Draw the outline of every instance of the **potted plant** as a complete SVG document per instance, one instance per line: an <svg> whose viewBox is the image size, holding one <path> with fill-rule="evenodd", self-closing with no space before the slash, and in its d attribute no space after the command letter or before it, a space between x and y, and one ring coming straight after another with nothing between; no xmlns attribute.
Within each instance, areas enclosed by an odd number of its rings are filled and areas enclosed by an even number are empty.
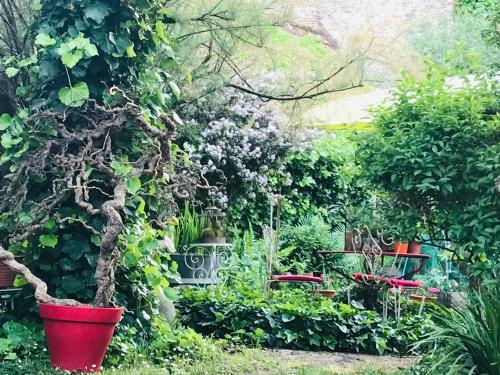
<svg viewBox="0 0 500 375"><path fill-rule="evenodd" d="M208 207L205 211L205 221L206 225L203 229L200 236L200 243L226 243L225 227L224 216L218 208L214 207Z"/></svg>
<svg viewBox="0 0 500 375"><path fill-rule="evenodd" d="M25 54L31 58L17 64L19 56L12 56L10 70L21 79L23 91L30 93L18 102L23 105L16 114L0 114L2 146L2 173L0 180L0 208L2 243L5 247L27 242L34 250L44 241L54 247L72 232L84 236L98 251L94 277L96 287L94 300L86 304L71 298L56 298L48 294L48 285L16 259L13 253L0 246L0 264L21 275L34 289L45 331L52 366L69 371L99 372L110 339L125 309L112 304L116 266L122 258L120 251L125 248L122 235L125 228L132 228L136 222L161 225L161 213L169 211L174 205L172 196L185 198L197 183L188 176L176 175L170 151L176 116L169 106L179 94L177 86L171 76L166 84L154 78L168 73L161 70L162 62L172 58L158 54L165 38L141 29L140 21L146 19L153 24L161 25L160 3L147 7L134 7L133 1L100 2L98 8L93 0L81 0L70 10L53 11L59 2L51 0L42 0L36 17L38 25L43 25L32 44L38 48ZM120 36L120 46L109 41L107 34ZM80 33L74 28L75 21L81 24ZM134 52L134 42L137 49L140 42L140 54ZM57 222L48 229L50 220ZM156 64L145 64L154 58ZM41 239L50 230L49 238Z"/></svg>
<svg viewBox="0 0 500 375"><path fill-rule="evenodd" d="M218 209L211 207L207 208L205 214L201 215L197 213L195 209L189 209L188 205L186 204L183 216L178 219L178 224L174 227L173 236L177 251L170 256L178 265L177 271L180 276L180 280L171 279L171 282L185 284L210 284L216 282L218 270L227 259L227 254L221 254L213 249L225 245L229 246L226 242L225 232L221 214Z"/></svg>
<svg viewBox="0 0 500 375"><path fill-rule="evenodd" d="M421 247L420 243L412 241L408 243L408 253L416 254L420 254L421 248Z"/></svg>
<svg viewBox="0 0 500 375"><path fill-rule="evenodd" d="M334 288L334 279L328 275L322 275L323 281L322 288L318 292L322 297L330 299L334 297L336 294L336 292Z"/></svg>

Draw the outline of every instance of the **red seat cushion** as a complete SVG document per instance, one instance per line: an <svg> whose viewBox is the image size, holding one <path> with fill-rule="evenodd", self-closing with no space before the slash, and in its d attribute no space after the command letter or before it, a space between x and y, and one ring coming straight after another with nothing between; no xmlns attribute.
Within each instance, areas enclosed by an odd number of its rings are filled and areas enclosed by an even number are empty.
<svg viewBox="0 0 500 375"><path fill-rule="evenodd" d="M389 281L392 285L396 286L407 287L421 287L425 284L423 282L410 280L390 279Z"/></svg>
<svg viewBox="0 0 500 375"><path fill-rule="evenodd" d="M279 281L290 281L303 282L307 282L322 283L323 281L322 277L313 276L309 275L277 275L273 276L273 279Z"/></svg>
<svg viewBox="0 0 500 375"><path fill-rule="evenodd" d="M434 287L429 287L428 290L430 293L439 293L442 291L438 288Z"/></svg>

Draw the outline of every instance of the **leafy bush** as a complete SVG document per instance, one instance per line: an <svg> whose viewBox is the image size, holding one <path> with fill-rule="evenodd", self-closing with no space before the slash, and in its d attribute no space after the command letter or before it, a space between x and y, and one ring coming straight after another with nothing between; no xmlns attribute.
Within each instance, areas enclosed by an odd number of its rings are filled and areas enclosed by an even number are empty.
<svg viewBox="0 0 500 375"><path fill-rule="evenodd" d="M280 235L280 247L288 249L288 256L282 261L290 266L291 270L299 273L304 272L322 271L322 259L318 252L320 250L343 250L343 232L332 232L330 225L317 216L308 216L298 221L298 224L294 225L287 224L283 226Z"/></svg>
<svg viewBox="0 0 500 375"><path fill-rule="evenodd" d="M497 280L495 285L483 288L480 292L472 292L467 301L466 305L437 316L435 327L420 344L431 345L435 348L425 360L427 369L421 373L434 374L454 374L465 373L473 375L478 374L498 375L500 371L500 314L500 285Z"/></svg>
<svg viewBox="0 0 500 375"><path fill-rule="evenodd" d="M435 243L443 245L445 241L450 241L456 257L471 262L490 261L494 263L500 253L500 196L495 188L495 180L500 174L500 123L497 111L500 106L498 86L493 78L478 76L461 76L449 77L450 71L431 64L426 78L420 82L408 76L400 83L391 104L376 110L374 123L376 131L365 139L360 147L359 158L365 175L373 184L389 193L392 206L386 213L392 223L397 223L395 230L405 239L411 240L427 234Z"/></svg>
<svg viewBox="0 0 500 375"><path fill-rule="evenodd" d="M319 216L329 224L338 225L342 218L330 210L332 206L341 207L345 206L353 193L350 181L354 172L350 169L354 155L350 150L353 146L346 139L336 139L342 137L333 135L333 138L326 133L315 134L315 140L300 140L302 147L289 154L284 161L284 169L286 173L283 177L274 179L274 190L285 197L282 209L282 217L285 222L298 223L299 219L308 216ZM286 178L289 183L284 183Z"/></svg>
<svg viewBox="0 0 500 375"><path fill-rule="evenodd" d="M287 291L286 295L277 295L270 300L265 300L260 293L250 291L240 292L224 291L220 293L210 290L186 290L178 303L183 322L201 333L222 337L227 335L238 336L245 342L275 347L315 350L333 350L372 353L390 352L404 354L411 351L411 346L429 330L432 324L426 316L420 317L413 315L405 316L397 323L393 321L384 321L380 315L374 311L353 309L347 305L326 300L315 299L305 294L293 294Z"/></svg>
<svg viewBox="0 0 500 375"><path fill-rule="evenodd" d="M6 321L0 328L0 362L5 361L16 361L24 358L30 354L37 353L40 351L40 347L45 346L44 337L40 326L32 323L27 324L13 321Z"/></svg>

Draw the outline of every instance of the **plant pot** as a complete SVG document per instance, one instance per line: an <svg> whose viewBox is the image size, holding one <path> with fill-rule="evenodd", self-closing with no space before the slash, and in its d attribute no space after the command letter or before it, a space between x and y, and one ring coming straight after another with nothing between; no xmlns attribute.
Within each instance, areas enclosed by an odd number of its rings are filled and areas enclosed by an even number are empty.
<svg viewBox="0 0 500 375"><path fill-rule="evenodd" d="M334 297L336 295L336 291L334 290L319 290L318 292L322 297L330 299Z"/></svg>
<svg viewBox="0 0 500 375"><path fill-rule="evenodd" d="M0 262L0 289L7 288L12 288L17 273L13 271L4 264ZM17 256L16 255L15 260L19 262L21 262L23 257Z"/></svg>
<svg viewBox="0 0 500 375"><path fill-rule="evenodd" d="M209 243L222 244L226 243L226 237L221 237L209 236L205 236L207 237L200 238L200 243L205 243L205 244Z"/></svg>
<svg viewBox="0 0 500 375"><path fill-rule="evenodd" d="M400 241L399 241L395 244L394 248L396 253L399 254L406 254L408 251L408 243L403 243Z"/></svg>
<svg viewBox="0 0 500 375"><path fill-rule="evenodd" d="M353 237L353 233L351 232L345 232L345 236L344 234L345 240L344 247L344 251L352 251L354 250L353 245L353 241L352 243Z"/></svg>
<svg viewBox="0 0 500 375"><path fill-rule="evenodd" d="M182 280L182 284L193 284L197 285L204 284L215 284L217 281L217 274L221 266L227 259L227 255L223 254L207 254L188 253L184 254L172 254L170 258L178 264L178 272Z"/></svg>
<svg viewBox="0 0 500 375"><path fill-rule="evenodd" d="M94 308L86 306L74 307L46 304L39 304L39 312L43 322L51 363L54 368L74 372L99 372L107 349L113 335L116 324L120 321L124 310L123 308Z"/></svg>
<svg viewBox="0 0 500 375"><path fill-rule="evenodd" d="M419 243L415 242L409 242L408 247L408 253L416 254L420 254L421 249L421 245Z"/></svg>

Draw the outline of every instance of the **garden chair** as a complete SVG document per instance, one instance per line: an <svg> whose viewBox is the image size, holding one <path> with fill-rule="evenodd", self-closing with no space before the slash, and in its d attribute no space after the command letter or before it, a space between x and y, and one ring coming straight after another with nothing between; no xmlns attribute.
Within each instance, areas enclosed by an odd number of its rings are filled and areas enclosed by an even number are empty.
<svg viewBox="0 0 500 375"><path fill-rule="evenodd" d="M295 275L289 274L287 275L274 275L267 281L266 290L266 298L269 298L271 295L271 288L273 284L284 283L299 283L306 284L311 286L311 292L316 296L321 288L323 281L323 276L303 275Z"/></svg>

